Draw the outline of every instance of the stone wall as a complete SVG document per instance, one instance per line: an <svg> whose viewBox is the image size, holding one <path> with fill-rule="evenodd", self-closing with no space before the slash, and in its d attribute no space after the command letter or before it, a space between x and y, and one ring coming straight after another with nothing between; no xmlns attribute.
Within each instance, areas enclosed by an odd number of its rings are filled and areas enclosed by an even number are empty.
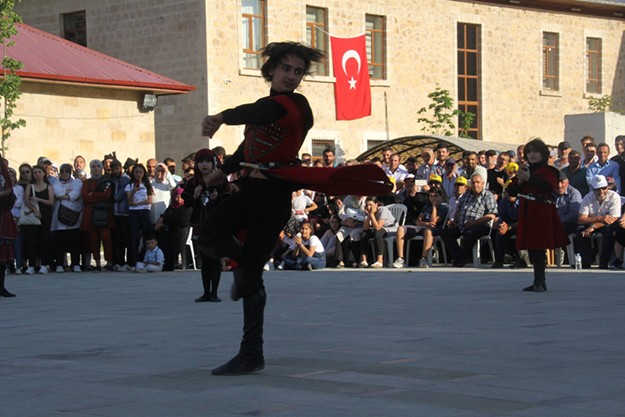
<svg viewBox="0 0 625 417"><path fill-rule="evenodd" d="M304 3L285 0L268 0L267 32L269 41L305 40L305 5L328 8L328 31L335 36L356 36L364 31L365 14L386 15L388 80L372 82L372 116L354 121L336 121L332 77L311 77L301 85L301 92L307 96L314 110L315 124L302 151L310 151L312 138L335 139L344 157L353 157L365 150L368 139L384 139L424 133L416 121L418 109L429 104L427 95L438 86L450 90L456 98L456 26L459 21L481 25L481 92L483 141L521 143L536 135L554 144L564 139L564 115L587 112L588 98L585 94L585 38L589 36L603 38L603 94L610 94L616 103L625 103L625 49L623 37L625 26L623 21L531 10L520 7L487 5L475 2L435 0L372 2L368 0L310 0ZM87 9L88 46L116 57L198 87L198 91L187 95L162 98L156 111L157 157L173 156L177 158L207 143L200 135L199 124L203 115L254 100L269 90L258 72L242 69L240 0L139 0L130 2L119 0L30 0L18 5L26 23L59 34L59 13ZM554 31L560 33L560 91L554 94L542 90L542 31ZM242 127L223 127L209 145L222 145L231 153L241 141ZM388 135L386 129L386 112L388 116Z"/></svg>

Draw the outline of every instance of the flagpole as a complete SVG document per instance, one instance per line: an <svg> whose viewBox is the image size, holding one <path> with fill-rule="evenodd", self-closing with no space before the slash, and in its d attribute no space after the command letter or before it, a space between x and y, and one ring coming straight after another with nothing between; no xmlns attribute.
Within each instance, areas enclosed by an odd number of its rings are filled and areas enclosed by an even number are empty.
<svg viewBox="0 0 625 417"><path fill-rule="evenodd" d="M385 118L386 141L390 140L390 133L389 128L388 113L387 94L386 90L384 93L384 98Z"/></svg>

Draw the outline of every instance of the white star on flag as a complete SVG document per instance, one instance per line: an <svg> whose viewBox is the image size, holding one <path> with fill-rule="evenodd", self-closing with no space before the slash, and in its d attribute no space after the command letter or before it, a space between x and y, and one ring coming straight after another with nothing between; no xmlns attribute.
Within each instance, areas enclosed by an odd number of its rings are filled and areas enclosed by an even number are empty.
<svg viewBox="0 0 625 417"><path fill-rule="evenodd" d="M357 79L356 81L353 77L353 75L349 81L348 79L348 82L350 86L350 90L352 89L356 89L356 87Z"/></svg>

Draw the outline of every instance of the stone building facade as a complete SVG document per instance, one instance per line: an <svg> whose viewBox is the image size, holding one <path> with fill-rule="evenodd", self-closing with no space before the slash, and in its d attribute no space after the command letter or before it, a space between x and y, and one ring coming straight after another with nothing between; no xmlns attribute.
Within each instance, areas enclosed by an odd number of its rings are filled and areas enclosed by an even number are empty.
<svg viewBox="0 0 625 417"><path fill-rule="evenodd" d="M314 111L315 123L302 150L318 154L325 144L333 142L342 158L355 157L372 145L387 139L423 133L416 111L430 103L427 95L438 87L449 90L454 100L459 101L459 33L467 26L478 32L475 94L479 105L478 119L479 139L485 141L521 143L536 135L554 144L563 139L565 114L587 113L589 98L610 94L615 105L625 108L625 6L621 3L606 1L533 1L531 7L523 7L524 2L433 0L387 0L380 2L361 0L27 0L16 6L25 23L58 35L63 35L63 14L84 11L87 46L115 57L197 87L196 91L188 95L161 97L155 112L156 152L159 159L169 156L179 159L191 151L208 144L200 133L200 122L204 115L256 99L268 90L258 70L247 68L243 50L247 34L242 13L256 3L264 10L264 41L307 41L307 18L315 10L325 14L321 32L341 37L355 36L368 30L367 19L372 16L382 18L384 77L371 80L372 114L368 117L351 121L336 121L332 72L327 76L308 77L301 87ZM210 147L222 145L231 153L241 141L242 127L224 127L210 142ZM589 57L593 52L599 65L600 91L589 91ZM545 80L556 64L557 88ZM599 51L589 50L588 39L599 40ZM550 36L555 38L555 48L549 49Z"/></svg>

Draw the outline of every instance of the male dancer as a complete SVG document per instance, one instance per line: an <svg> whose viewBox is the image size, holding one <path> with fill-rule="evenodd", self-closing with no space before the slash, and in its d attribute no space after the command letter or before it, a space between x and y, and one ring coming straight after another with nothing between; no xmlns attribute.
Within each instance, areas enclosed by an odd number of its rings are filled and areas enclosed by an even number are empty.
<svg viewBox="0 0 625 417"><path fill-rule="evenodd" d="M250 373L264 369L263 343L263 326L266 297L262 276L263 267L280 232L291 214L291 193L298 185L266 176L260 169L248 169L241 181L240 191L217 206L210 214L203 227L199 248L206 255L214 259L219 259L226 256L235 259L240 267L234 270L234 282L231 295L234 301L243 298L244 323L243 336L238 354L225 364L212 370L213 375L233 375ZM212 137L222 124L233 125L246 125L244 140L235 153L218 169L213 172L207 182L213 184L221 183L228 174L240 171L242 162L272 167L288 166L296 159L308 131L313 125L313 115L307 100L303 95L294 92L314 62L318 62L324 57L321 52L298 43L281 42L268 44L261 54L267 59L261 69L262 77L271 84L270 94L253 103L239 106L214 115L207 115L203 121L203 135ZM247 237L244 244L240 244L233 236L239 229L247 229Z"/></svg>

